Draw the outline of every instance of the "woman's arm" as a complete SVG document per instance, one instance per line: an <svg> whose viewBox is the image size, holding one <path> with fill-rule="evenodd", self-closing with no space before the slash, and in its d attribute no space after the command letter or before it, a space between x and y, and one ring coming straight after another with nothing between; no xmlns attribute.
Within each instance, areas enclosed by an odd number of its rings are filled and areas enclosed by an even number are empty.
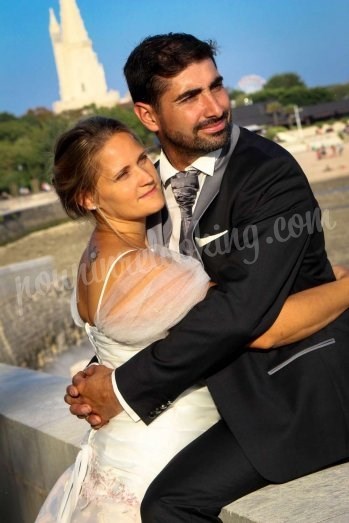
<svg viewBox="0 0 349 523"><path fill-rule="evenodd" d="M268 349L281 346L298 341L314 333L327 325L334 320L349 307L349 270L342 266L338 266L333 268L337 280L333 282L328 283L302 291L288 297L279 315L273 325L262 335L249 344L250 348Z"/></svg>

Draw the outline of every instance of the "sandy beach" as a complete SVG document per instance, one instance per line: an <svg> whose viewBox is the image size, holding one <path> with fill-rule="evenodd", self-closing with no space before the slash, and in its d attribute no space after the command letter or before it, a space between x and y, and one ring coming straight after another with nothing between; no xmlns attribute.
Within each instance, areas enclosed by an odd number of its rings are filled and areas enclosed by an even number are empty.
<svg viewBox="0 0 349 523"><path fill-rule="evenodd" d="M343 150L341 155L331 156L329 150L327 156L319 160L316 155L315 151L307 151L294 154L293 155L301 166L308 178L311 184L313 183L336 179L342 177L349 176L349 143L345 143L343 146Z"/></svg>

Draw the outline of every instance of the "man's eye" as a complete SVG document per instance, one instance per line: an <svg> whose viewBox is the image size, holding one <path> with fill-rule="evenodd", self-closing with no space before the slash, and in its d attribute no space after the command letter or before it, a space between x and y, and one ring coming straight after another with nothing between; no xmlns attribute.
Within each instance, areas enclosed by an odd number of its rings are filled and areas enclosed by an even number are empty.
<svg viewBox="0 0 349 523"><path fill-rule="evenodd" d="M194 100L196 95L192 94L190 95L189 95L182 99L181 102L182 103L190 102Z"/></svg>

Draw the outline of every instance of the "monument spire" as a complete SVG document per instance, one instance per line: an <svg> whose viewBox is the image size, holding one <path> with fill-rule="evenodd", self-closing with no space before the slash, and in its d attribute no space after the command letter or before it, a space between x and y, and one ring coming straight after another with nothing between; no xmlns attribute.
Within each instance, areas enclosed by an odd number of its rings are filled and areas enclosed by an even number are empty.
<svg viewBox="0 0 349 523"><path fill-rule="evenodd" d="M49 26L49 30L51 37L51 38L60 34L60 28L54 12L52 8L50 8L49 11L50 21Z"/></svg>
<svg viewBox="0 0 349 523"><path fill-rule="evenodd" d="M94 51L79 10L75 0L60 0L60 25L57 20L54 11L50 8L49 30L53 48L59 82L60 100L53 104L54 112L59 113L66 110L78 109L91 104L99 106L114 106L121 100L117 91L108 91L103 66L99 62L97 56Z"/></svg>
<svg viewBox="0 0 349 523"><path fill-rule="evenodd" d="M75 0L60 0L60 11L62 30L62 38L65 42L70 44L88 41L90 43L87 32L85 28L84 23L81 17L80 12Z"/></svg>

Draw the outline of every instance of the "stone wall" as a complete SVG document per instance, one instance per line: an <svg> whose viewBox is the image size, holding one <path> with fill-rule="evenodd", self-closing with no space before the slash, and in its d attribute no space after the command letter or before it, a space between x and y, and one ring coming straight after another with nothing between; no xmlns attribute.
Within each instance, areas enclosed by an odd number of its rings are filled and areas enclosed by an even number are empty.
<svg viewBox="0 0 349 523"><path fill-rule="evenodd" d="M47 204L32 206L31 207L8 212L2 214L0 220L0 245L2 245L15 240L33 231L57 224L67 220L67 217L59 201L57 200Z"/></svg>
<svg viewBox="0 0 349 523"><path fill-rule="evenodd" d="M58 477L73 462L87 427L86 423L72 416L63 401L63 396L67 379L31 370L0 364L0 464L1 468L0 481L0 520L5 523L33 523L42 503ZM242 498L224 508L220 516L223 523L347 523L349 519L349 462L319 472L282 485L271 485Z"/></svg>
<svg viewBox="0 0 349 523"><path fill-rule="evenodd" d="M87 425L70 414L67 406L62 399L68 379L53 376L40 372L0 364L0 464L1 468L0 481L0 520L4 523L33 523L42 504L56 480L67 467L74 462L82 438L87 429Z"/></svg>
<svg viewBox="0 0 349 523"><path fill-rule="evenodd" d="M50 357L62 352L70 346L76 344L84 335L84 331L73 324L70 311L70 300L72 289L72 283L69 278L55 273L53 266L53 259L49 256L0 268L0 306L1 310L0 329L0 361L9 364L34 368L40 368Z"/></svg>

